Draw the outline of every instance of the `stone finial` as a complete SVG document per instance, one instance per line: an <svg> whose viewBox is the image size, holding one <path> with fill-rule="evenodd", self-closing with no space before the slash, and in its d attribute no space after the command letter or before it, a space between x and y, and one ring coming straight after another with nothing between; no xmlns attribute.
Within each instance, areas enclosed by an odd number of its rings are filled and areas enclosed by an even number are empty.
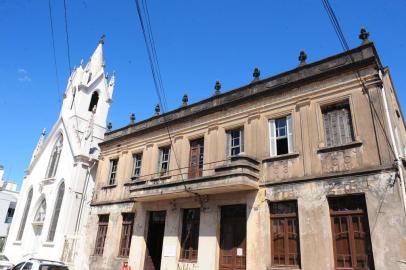
<svg viewBox="0 0 406 270"><path fill-rule="evenodd" d="M41 135L44 136L46 135L46 128L43 128Z"/></svg>
<svg viewBox="0 0 406 270"><path fill-rule="evenodd" d="M301 66L306 65L307 55L303 50L301 51L300 52L298 59L300 61L299 66Z"/></svg>
<svg viewBox="0 0 406 270"><path fill-rule="evenodd" d="M135 114L136 113L131 113L130 118L130 124L134 124L136 119Z"/></svg>
<svg viewBox="0 0 406 270"><path fill-rule="evenodd" d="M368 38L370 34L365 28L361 28L359 36L359 40L360 39L362 40L362 44L366 44L370 42L368 39Z"/></svg>
<svg viewBox="0 0 406 270"><path fill-rule="evenodd" d="M109 122L107 126L107 130L108 132L112 131L112 129L113 127L111 122Z"/></svg>
<svg viewBox="0 0 406 270"><path fill-rule="evenodd" d="M258 81L260 77L260 70L258 68L254 68L253 74L254 80L253 78L253 82Z"/></svg>
<svg viewBox="0 0 406 270"><path fill-rule="evenodd" d="M158 103L155 107L155 116L158 116L160 113L160 106Z"/></svg>
<svg viewBox="0 0 406 270"><path fill-rule="evenodd" d="M221 85L220 81L217 80L214 87L215 91L215 95L219 95L221 92L220 93Z"/></svg>
<svg viewBox="0 0 406 270"><path fill-rule="evenodd" d="M80 66L83 67L84 59L83 61L83 57L80 62Z"/></svg>
<svg viewBox="0 0 406 270"><path fill-rule="evenodd" d="M106 35L103 33L99 40L99 44L104 44Z"/></svg>
<svg viewBox="0 0 406 270"><path fill-rule="evenodd" d="M187 106L188 104L188 95L186 94L185 93L182 99L182 106Z"/></svg>

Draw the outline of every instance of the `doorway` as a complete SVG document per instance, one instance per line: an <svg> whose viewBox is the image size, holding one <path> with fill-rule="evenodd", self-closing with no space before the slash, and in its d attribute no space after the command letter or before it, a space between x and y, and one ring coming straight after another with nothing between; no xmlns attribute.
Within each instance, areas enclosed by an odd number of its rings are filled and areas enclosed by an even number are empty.
<svg viewBox="0 0 406 270"><path fill-rule="evenodd" d="M166 213L165 211L153 211L149 213L148 233L147 238L147 247L144 266L144 270L160 270L161 264L162 250L164 234L165 225Z"/></svg>
<svg viewBox="0 0 406 270"><path fill-rule="evenodd" d="M246 269L246 205L230 205L228 206L222 206L221 209L220 234L220 255L219 270L239 270Z"/></svg>

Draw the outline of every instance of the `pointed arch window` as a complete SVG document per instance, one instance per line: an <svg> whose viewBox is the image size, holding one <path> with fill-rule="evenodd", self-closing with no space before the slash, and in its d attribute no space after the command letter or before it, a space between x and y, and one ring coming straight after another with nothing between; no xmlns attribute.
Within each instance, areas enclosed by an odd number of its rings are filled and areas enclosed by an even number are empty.
<svg viewBox="0 0 406 270"><path fill-rule="evenodd" d="M33 194L33 190L32 187L28 193L28 194L25 205L19 229L16 240L19 241L22 239L23 234L25 227L29 210L31 203Z"/></svg>
<svg viewBox="0 0 406 270"><path fill-rule="evenodd" d="M63 182L59 187L56 200L54 211L51 222L50 228L48 234L47 240L48 242L52 242L54 239L57 226L61 209L63 198L65 190L65 185Z"/></svg>
<svg viewBox="0 0 406 270"><path fill-rule="evenodd" d="M46 201L47 200L43 199L40 204L35 215L33 222L35 224L39 224L39 225L43 224L45 219L46 213Z"/></svg>
<svg viewBox="0 0 406 270"><path fill-rule="evenodd" d="M89 106L88 111L92 111L95 106L96 106L97 109L98 99L99 101L99 95L97 91L93 92L93 93L91 97L91 100Z"/></svg>
<svg viewBox="0 0 406 270"><path fill-rule="evenodd" d="M62 133L57 140L57 141L52 151L46 175L46 178L51 178L55 176L57 169L61 153L63 144L63 138Z"/></svg>

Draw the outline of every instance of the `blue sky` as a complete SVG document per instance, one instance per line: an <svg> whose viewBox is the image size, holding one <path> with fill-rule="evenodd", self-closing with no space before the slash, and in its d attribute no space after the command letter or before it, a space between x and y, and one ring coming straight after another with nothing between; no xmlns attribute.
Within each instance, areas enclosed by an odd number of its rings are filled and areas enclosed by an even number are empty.
<svg viewBox="0 0 406 270"><path fill-rule="evenodd" d="M342 51L320 0L285 1L179 0L165 1L147 0L169 109L180 107L182 95L187 92L191 103L213 95L214 81L221 80L223 92L250 82L253 68L260 67L262 77L270 76L297 67L299 50L305 49L309 63ZM48 5L48 1L0 0L0 164L5 165L6 179L15 179L20 185L42 128L51 129L59 113L58 92L63 93L69 72L62 0L52 0L57 62L60 83L57 87L54 67ZM67 0L71 62L72 66L79 65L81 58L88 60L102 33L106 33L105 54L108 73L116 70L117 82L109 117L115 129L128 123L130 113L135 112L138 121L152 115L157 101L145 47L133 0ZM370 39L374 41L384 65L389 66L402 104L406 102L406 94L403 90L406 86L405 66L406 20L404 16L406 0L381 1L375 0L340 1L330 0L340 21L351 48L359 45L358 35L360 27L365 26L371 34Z"/></svg>

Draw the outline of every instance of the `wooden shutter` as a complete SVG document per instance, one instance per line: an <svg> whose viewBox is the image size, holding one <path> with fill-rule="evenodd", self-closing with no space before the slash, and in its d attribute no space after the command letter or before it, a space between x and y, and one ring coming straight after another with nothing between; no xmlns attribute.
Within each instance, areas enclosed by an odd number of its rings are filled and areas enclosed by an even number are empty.
<svg viewBox="0 0 406 270"><path fill-rule="evenodd" d="M226 157L230 157L231 155L231 133L232 132L228 131L226 133Z"/></svg>
<svg viewBox="0 0 406 270"><path fill-rule="evenodd" d="M101 255L103 254L106 236L107 235L109 216L107 215L100 215L99 218L98 229L95 246L94 255Z"/></svg>
<svg viewBox="0 0 406 270"><path fill-rule="evenodd" d="M185 261L192 262L197 262L198 248L199 233L200 217L200 208L194 209L184 209L183 212L182 235L181 242L181 259Z"/></svg>
<svg viewBox="0 0 406 270"><path fill-rule="evenodd" d="M132 213L125 213L121 216L123 216L122 230L121 235L120 245L119 256L122 257L128 257L130 252L131 239L132 235L133 228L134 214Z"/></svg>
<svg viewBox="0 0 406 270"><path fill-rule="evenodd" d="M290 115L289 114L286 118L287 126L287 130L288 148L288 153L293 153L293 135L292 120L292 116Z"/></svg>
<svg viewBox="0 0 406 270"><path fill-rule="evenodd" d="M269 121L269 125L270 141L270 154L272 157L277 155L276 138L276 132L275 121L274 119Z"/></svg>
<svg viewBox="0 0 406 270"><path fill-rule="evenodd" d="M240 153L243 153L244 151L244 131L243 127L240 131Z"/></svg>

